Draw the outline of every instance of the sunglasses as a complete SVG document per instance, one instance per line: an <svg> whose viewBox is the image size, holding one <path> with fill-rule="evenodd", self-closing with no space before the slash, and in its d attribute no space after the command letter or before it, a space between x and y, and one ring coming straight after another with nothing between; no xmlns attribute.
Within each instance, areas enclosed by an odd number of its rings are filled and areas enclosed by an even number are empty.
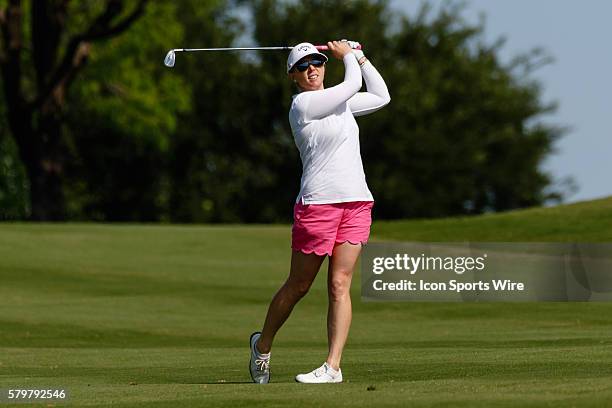
<svg viewBox="0 0 612 408"><path fill-rule="evenodd" d="M291 71L293 72L297 71L302 72L306 71L310 65L314 65L312 66L317 67L323 66L325 62L321 60L317 59L313 59L311 60L305 61L298 63L294 65Z"/></svg>

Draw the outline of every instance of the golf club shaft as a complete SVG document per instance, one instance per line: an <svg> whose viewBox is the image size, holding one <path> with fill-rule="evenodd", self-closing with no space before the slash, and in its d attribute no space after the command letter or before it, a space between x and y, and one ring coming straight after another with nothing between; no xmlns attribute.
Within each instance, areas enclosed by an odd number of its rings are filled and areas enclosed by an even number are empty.
<svg viewBox="0 0 612 408"><path fill-rule="evenodd" d="M174 67L175 63L175 52L187 52L210 51L229 51L266 50L290 50L295 47L289 46L273 46L271 47L234 47L212 48L193 48L173 49L168 52L164 60L164 64L168 67ZM316 45L317 50L321 51L330 49L325 45ZM361 49L361 45L357 45L356 49Z"/></svg>
<svg viewBox="0 0 612 408"><path fill-rule="evenodd" d="M235 47L213 48L194 48L174 49L171 51L178 52L183 52L206 51L236 51L259 50L290 50L294 48L291 46L273 46L269 47ZM319 50L328 50L328 45L316 45L315 47ZM361 49L360 45L357 49Z"/></svg>
<svg viewBox="0 0 612 408"><path fill-rule="evenodd" d="M171 51L180 52L206 51L236 51L259 50L287 50L292 49L289 47L228 47L224 48L194 48L178 49L174 49Z"/></svg>

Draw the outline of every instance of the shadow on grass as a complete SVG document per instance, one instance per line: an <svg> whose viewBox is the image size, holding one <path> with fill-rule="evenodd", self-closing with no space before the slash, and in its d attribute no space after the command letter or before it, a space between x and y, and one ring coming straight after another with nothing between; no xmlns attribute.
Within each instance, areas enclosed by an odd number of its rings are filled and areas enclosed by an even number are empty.
<svg viewBox="0 0 612 408"><path fill-rule="evenodd" d="M529 380L537 377L542 380L551 379L579 379L612 377L612 366L606 362L565 362L558 358L553 360L528 362L522 361L489 362L471 361L429 363L404 361L388 362L361 367L355 364L347 364L345 371L354 383L368 382L375 378L384 381L412 381L457 380L484 378L489 380L496 379ZM47 381L51 378L77 378L87 382L102 382L112 384L136 385L157 384L199 384L203 385L252 384L246 372L237 372L235 364L222 367L209 367L205 366L189 367L86 367L77 366L31 367L3 367L3 376L17 378L26 377L35 382L43 379ZM284 372L272 379L271 383L293 383L291 374Z"/></svg>

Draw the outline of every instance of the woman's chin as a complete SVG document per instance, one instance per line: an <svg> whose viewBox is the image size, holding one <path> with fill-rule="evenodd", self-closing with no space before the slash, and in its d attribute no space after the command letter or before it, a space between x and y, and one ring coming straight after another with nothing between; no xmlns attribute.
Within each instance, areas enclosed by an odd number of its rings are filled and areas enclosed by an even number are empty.
<svg viewBox="0 0 612 408"><path fill-rule="evenodd" d="M313 91L321 89L321 84L319 83L310 83L305 86L304 89L308 91Z"/></svg>

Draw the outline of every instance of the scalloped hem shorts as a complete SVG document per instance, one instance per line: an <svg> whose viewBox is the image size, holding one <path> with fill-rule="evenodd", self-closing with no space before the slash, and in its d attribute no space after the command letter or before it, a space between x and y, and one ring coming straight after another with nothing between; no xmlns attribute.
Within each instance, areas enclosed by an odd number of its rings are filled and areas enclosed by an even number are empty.
<svg viewBox="0 0 612 408"><path fill-rule="evenodd" d="M372 221L371 214L374 203L373 201L359 201L353 202L326 204L308 204L296 203L294 207L294 221L292 229L292 249L306 253L314 253L321 256L326 254L331 256L335 246L345 242L366 244L369 238L370 228Z"/></svg>

